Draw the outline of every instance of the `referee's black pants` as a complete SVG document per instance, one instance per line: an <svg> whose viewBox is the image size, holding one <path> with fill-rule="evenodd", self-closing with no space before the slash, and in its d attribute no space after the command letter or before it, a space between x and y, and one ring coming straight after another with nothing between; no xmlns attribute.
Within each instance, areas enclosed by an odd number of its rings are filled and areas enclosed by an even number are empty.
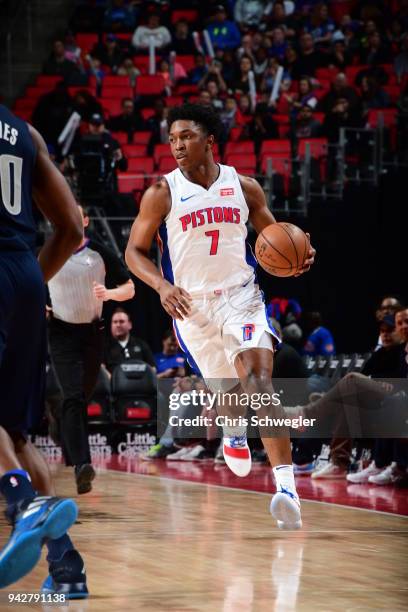
<svg viewBox="0 0 408 612"><path fill-rule="evenodd" d="M62 449L66 465L78 465L91 462L88 434L87 404L93 393L97 380L102 360L104 339L104 327L102 319L88 324L77 324L67 323L55 318L50 321L49 332L50 351L55 370L63 395L63 403L61 419L61 433Z"/></svg>

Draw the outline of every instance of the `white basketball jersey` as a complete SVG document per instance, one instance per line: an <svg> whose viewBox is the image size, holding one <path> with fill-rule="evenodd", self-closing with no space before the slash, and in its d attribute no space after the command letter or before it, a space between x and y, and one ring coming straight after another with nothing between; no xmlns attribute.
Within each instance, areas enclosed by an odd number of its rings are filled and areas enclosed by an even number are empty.
<svg viewBox="0 0 408 612"><path fill-rule="evenodd" d="M158 231L162 244L162 269L164 277L172 283L194 294L208 293L246 283L253 278L256 261L249 245L246 244L247 232L246 224L249 212L235 168L219 164L220 170L219 178L207 189L186 179L179 168L165 176L171 192L171 210Z"/></svg>

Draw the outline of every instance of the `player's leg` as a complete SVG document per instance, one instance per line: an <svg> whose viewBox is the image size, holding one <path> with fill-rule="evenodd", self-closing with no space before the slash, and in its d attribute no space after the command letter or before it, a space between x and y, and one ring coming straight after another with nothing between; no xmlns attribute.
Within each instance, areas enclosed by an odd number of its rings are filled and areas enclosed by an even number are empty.
<svg viewBox="0 0 408 612"><path fill-rule="evenodd" d="M88 592L83 559L74 546L68 534L66 532L61 538L47 540L49 570L49 574L42 586L42 592L47 593L63 593L70 599L88 598ZM30 474L33 486L40 495L49 496L55 496L56 492L54 483L48 466L42 453L28 440L20 439L15 444L16 453L21 465Z"/></svg>
<svg viewBox="0 0 408 612"><path fill-rule="evenodd" d="M85 372L85 351L86 337L83 327L76 325L72 325L56 320L51 320L49 330L49 334L51 355L57 378L62 390L63 398L61 421L61 437L63 454L67 466L75 466L75 475L86 466L91 466L91 459L88 439L87 420L87 407L84 388ZM78 493L85 493L91 490L90 484L86 488L78 487Z"/></svg>
<svg viewBox="0 0 408 612"><path fill-rule="evenodd" d="M300 503L296 488L293 471L289 433L287 429L282 427L265 426L259 426L262 442L272 467L276 484L277 492L272 499L270 509L280 528L285 529L297 529L301 527ZM269 396L271 400L270 404L261 407L257 412L257 416L261 419L266 417L273 418L281 418L285 416L281 404L276 405L272 398L274 393L272 382L273 356L272 338L270 348L252 348L239 352L235 359L235 366L244 390L250 397L256 394L264 394L263 397Z"/></svg>
<svg viewBox="0 0 408 612"><path fill-rule="evenodd" d="M77 506L72 500L64 500L54 497L37 497L29 475L22 467L10 443L10 438L16 439L38 420L43 402L42 394L45 371L45 291L42 275L35 257L28 252L2 257L0 268L0 282L2 289L0 293L0 387L2 399L0 413L1 439L0 454L3 471L0 483L0 490L6 501L8 515L13 525L13 531L7 544L0 553L0 587L4 587L18 580L35 566L41 555L41 547L47 538L60 538L77 518ZM3 430L9 434L9 439Z"/></svg>

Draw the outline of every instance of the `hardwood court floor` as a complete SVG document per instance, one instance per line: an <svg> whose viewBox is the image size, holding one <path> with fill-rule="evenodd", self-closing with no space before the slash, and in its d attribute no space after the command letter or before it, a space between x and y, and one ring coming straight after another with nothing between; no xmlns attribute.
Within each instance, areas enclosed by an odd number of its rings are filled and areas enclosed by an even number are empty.
<svg viewBox="0 0 408 612"><path fill-rule="evenodd" d="M68 610L90 612L171 612L357 612L377 610L396 612L408 608L408 520L403 517L366 510L303 501L304 528L298 532L280 532L268 512L269 494L177 480L157 475L153 476L99 469L93 493L77 498L80 508L79 522L70 530L72 537L86 561L91 598L84 602L71 602ZM40 563L32 573L7 590L29 592L38 589L46 573L45 553ZM72 472L61 466L55 466L58 494L73 495ZM33 605L7 606L2 590L0 610L33 610L62 611L67 608ZM3 520L0 525L0 545L4 545L9 529Z"/></svg>

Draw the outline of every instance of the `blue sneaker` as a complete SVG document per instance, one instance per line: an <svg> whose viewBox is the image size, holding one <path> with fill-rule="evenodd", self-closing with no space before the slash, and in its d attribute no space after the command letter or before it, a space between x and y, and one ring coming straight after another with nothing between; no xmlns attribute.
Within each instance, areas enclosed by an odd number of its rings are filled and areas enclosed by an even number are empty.
<svg viewBox="0 0 408 612"><path fill-rule="evenodd" d="M295 476L308 475L310 475L314 470L316 466L316 462L312 460L312 462L305 464L293 464L293 471Z"/></svg>
<svg viewBox="0 0 408 612"><path fill-rule="evenodd" d="M49 569L50 574L43 583L41 591L47 594L64 594L67 599L86 599L89 595L86 580L86 575L83 561L81 555L74 549L66 552L60 560L50 562Z"/></svg>
<svg viewBox="0 0 408 612"><path fill-rule="evenodd" d="M63 536L76 520L78 513L77 505L73 500L54 497L42 497L38 496L33 499L21 502L14 516L14 528L7 544L0 553L0 588L3 588L17 581L31 571L40 559L42 546L47 539L57 539Z"/></svg>

